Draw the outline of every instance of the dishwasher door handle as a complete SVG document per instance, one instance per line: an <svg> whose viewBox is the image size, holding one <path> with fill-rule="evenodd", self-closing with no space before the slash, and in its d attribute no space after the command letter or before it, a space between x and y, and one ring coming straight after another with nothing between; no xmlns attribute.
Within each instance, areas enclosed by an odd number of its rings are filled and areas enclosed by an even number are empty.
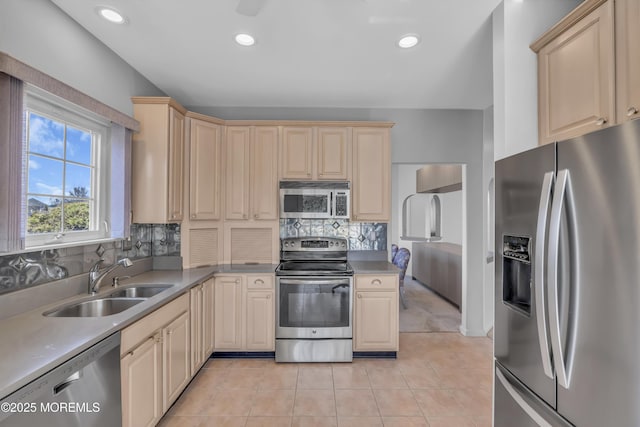
<svg viewBox="0 0 640 427"><path fill-rule="evenodd" d="M54 385L53 390L54 395L58 394L70 386L75 382L81 379L82 377L82 371L80 370L71 375L61 382L55 386Z"/></svg>

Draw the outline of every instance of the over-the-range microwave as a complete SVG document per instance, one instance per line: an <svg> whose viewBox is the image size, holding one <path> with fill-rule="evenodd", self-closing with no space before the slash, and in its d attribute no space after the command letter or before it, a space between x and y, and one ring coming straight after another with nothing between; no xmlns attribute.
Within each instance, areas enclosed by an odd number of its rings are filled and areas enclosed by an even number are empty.
<svg viewBox="0 0 640 427"><path fill-rule="evenodd" d="M280 218L325 219L348 219L350 210L350 183L346 182L328 181L324 182L308 181L280 181Z"/></svg>

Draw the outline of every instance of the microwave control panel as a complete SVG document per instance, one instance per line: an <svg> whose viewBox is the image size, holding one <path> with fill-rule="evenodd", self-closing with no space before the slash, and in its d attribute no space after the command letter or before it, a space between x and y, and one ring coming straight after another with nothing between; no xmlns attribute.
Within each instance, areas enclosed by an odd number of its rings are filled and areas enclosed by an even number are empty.
<svg viewBox="0 0 640 427"><path fill-rule="evenodd" d="M335 207L335 211L334 215L337 216L344 216L344 217L348 216L348 197L346 193L342 192L336 192L335 195L336 200Z"/></svg>

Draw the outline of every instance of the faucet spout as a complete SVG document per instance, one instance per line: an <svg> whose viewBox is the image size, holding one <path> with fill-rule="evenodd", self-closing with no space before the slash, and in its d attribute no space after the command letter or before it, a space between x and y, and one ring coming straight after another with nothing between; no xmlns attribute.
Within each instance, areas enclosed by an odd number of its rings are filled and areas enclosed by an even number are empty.
<svg viewBox="0 0 640 427"><path fill-rule="evenodd" d="M123 258L112 265L100 270L100 266L105 260L101 258L94 264L90 270L89 275L89 294L94 295L98 292L102 281L104 277L120 266L127 268L133 265L133 262L128 258Z"/></svg>

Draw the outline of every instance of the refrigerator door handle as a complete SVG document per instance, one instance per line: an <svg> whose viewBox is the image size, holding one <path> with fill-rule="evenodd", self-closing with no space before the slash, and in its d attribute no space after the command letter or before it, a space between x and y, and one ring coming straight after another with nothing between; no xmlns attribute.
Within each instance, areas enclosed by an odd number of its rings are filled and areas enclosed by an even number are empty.
<svg viewBox="0 0 640 427"><path fill-rule="evenodd" d="M558 292L559 259L560 243L560 231L565 195L569 195L569 199L571 199L570 179L569 171L565 169L558 171L551 212L551 217L549 229L549 267L548 271L549 295L549 322L552 348L554 359L555 370L559 384L567 390L570 385L570 369L566 369L565 355L563 351L561 339L560 310Z"/></svg>
<svg viewBox="0 0 640 427"><path fill-rule="evenodd" d="M512 398L531 419L535 422L541 427L554 427L550 424L528 404L515 388L514 388L501 371L496 367L496 376L504 388Z"/></svg>
<svg viewBox="0 0 640 427"><path fill-rule="evenodd" d="M554 176L554 172L547 172L544 176L540 199L537 223L537 227L535 245L535 297L538 338L542 360L544 374L549 378L554 379L554 375L551 358L550 347L548 336L546 314L547 313L546 302L544 273L545 267L545 250L546 228Z"/></svg>

